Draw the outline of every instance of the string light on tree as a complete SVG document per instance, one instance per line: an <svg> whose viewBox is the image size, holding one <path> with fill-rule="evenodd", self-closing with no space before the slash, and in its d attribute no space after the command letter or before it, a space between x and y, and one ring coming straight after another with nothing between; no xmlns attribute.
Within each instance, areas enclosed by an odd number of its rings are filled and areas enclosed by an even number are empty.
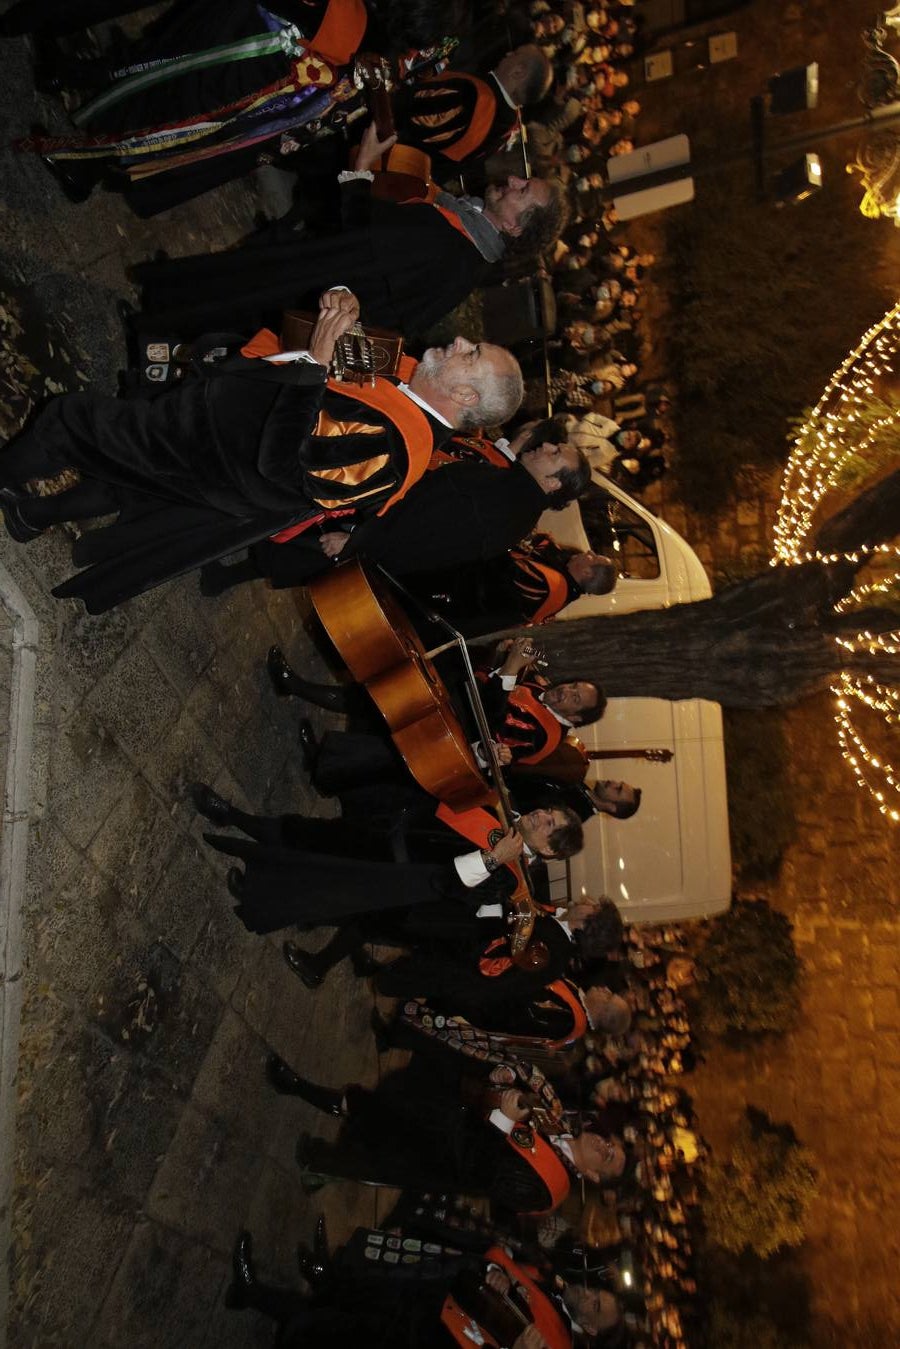
<svg viewBox="0 0 900 1349"><path fill-rule="evenodd" d="M858 549L848 555L810 552L809 541L820 509L828 496L877 473L900 456L900 405L883 397L884 382L892 376L900 337L900 302L863 336L833 375L815 408L798 428L782 481L782 493L776 521L772 565L797 565L808 560L834 564L844 557L853 563L881 568L900 558L900 549L890 544ZM835 699L835 721L840 750L859 786L869 792L880 812L893 823L900 823L900 775L889 759L868 744L873 733L880 739L895 735L900 713L900 667L896 684L884 681L883 666L879 664L879 678L858 668L867 658L892 660L900 653L900 630L874 632L863 625L853 636L834 636L835 644L846 657L845 666L831 689ZM833 606L836 615L871 609L900 592L899 567L860 584ZM865 737L853 717L864 718L867 729Z"/></svg>

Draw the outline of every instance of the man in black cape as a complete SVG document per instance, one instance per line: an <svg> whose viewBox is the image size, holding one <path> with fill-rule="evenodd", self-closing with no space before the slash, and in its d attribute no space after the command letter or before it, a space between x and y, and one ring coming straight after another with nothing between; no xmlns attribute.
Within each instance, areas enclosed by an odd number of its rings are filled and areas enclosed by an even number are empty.
<svg viewBox="0 0 900 1349"><path fill-rule="evenodd" d="M584 456L565 441L565 431L558 419L547 419L522 430L511 442L497 441L505 450L490 460L479 454L458 459L458 441L464 449L480 438L452 436L442 449L452 462L422 478L408 498L392 509L390 520L355 521L350 533L340 523L323 535L308 533L286 543L264 541L252 548L247 558L227 566L216 564L204 568L201 579L203 593L216 596L236 584L267 576L275 589L303 585L328 571L332 560L356 558L383 565L393 576L406 577L438 568L458 568L469 563L489 573L499 561L498 555L528 534L546 509L557 510L574 501L590 482L590 468Z"/></svg>
<svg viewBox="0 0 900 1349"><path fill-rule="evenodd" d="M448 1293L466 1312L460 1323L465 1344L476 1334L503 1334L490 1314L491 1298L477 1295L483 1284L514 1305L515 1317L525 1327L508 1340L511 1349L544 1349L549 1334L554 1349L570 1349L576 1335L595 1335L619 1323L621 1312L613 1293L565 1282L511 1259L507 1251L482 1237L483 1251L460 1251L402 1232L358 1228L335 1257L301 1251L301 1269L311 1285L310 1295L269 1285L256 1276L249 1232L240 1233L233 1256L233 1279L225 1300L231 1310L255 1309L279 1323L278 1349L308 1349L313 1345L337 1349L397 1349L441 1349L461 1343L448 1327Z"/></svg>
<svg viewBox="0 0 900 1349"><path fill-rule="evenodd" d="M251 332L262 326L277 327L284 308L303 308L311 293L329 285L346 285L359 297L363 322L402 333L409 342L451 311L488 277L511 243L529 253L541 251L552 242L564 222L566 208L559 185L544 179L509 179L506 184L489 186L483 201L439 193L434 202L379 200L373 193L371 171L394 140L379 141L374 127L369 127L361 143L356 171L342 176L340 225L325 238L298 234L290 223L276 223L233 250L141 264L132 273L142 292L142 313L132 320L140 351L150 342L186 340L202 333L235 326Z"/></svg>
<svg viewBox="0 0 900 1349"><path fill-rule="evenodd" d="M51 524L119 510L116 524L84 535L73 552L78 565L98 565L55 589L56 596L80 595L95 613L234 549L334 510L387 511L425 469L432 453L455 424L511 415L521 398L521 377L515 360L501 348L470 344L461 338L445 349L432 348L412 373L409 386L385 379L353 396L325 382L336 339L354 323L359 307L347 291L326 292L308 353L285 353L285 360L233 358L155 399L125 402L92 394L65 395L51 402L0 459L0 502L9 532L23 543ZM32 479L52 477L71 467L83 475L78 485L54 496L34 497L21 486Z"/></svg>

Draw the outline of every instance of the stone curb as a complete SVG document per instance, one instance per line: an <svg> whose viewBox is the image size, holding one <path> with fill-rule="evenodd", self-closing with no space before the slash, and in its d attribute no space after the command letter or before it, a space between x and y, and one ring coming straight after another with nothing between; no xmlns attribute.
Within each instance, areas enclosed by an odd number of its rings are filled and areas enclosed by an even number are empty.
<svg viewBox="0 0 900 1349"><path fill-rule="evenodd" d="M17 1066L22 996L22 905L25 887L31 800L31 762L34 718L35 674L39 626L29 602L8 571L0 563L0 602L12 624L12 662L8 710L8 737L0 857L0 1248L4 1256L0 1273L0 1349L6 1349L9 1294L9 1254L13 1181Z"/></svg>

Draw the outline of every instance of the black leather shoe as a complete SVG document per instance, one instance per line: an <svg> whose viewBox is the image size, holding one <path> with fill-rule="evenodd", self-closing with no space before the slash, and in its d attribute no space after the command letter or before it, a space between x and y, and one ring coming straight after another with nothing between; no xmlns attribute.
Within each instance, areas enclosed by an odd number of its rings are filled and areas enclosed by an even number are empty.
<svg viewBox="0 0 900 1349"><path fill-rule="evenodd" d="M303 764L306 771L312 775L315 771L319 748L319 744L312 725L308 720L302 719L298 728L298 736Z"/></svg>
<svg viewBox="0 0 900 1349"><path fill-rule="evenodd" d="M10 486L2 486L0 490L0 507L7 532L16 542L26 543L43 533L43 529L28 524L22 515L21 506L28 498L28 494Z"/></svg>
<svg viewBox="0 0 900 1349"><path fill-rule="evenodd" d="M316 990L321 986L325 977L317 971L309 953L290 941L284 941L282 949L284 958L288 966L300 979L309 990Z"/></svg>
<svg viewBox="0 0 900 1349"><path fill-rule="evenodd" d="M301 691L296 686L297 677L279 646L274 645L268 650L266 663L268 672L273 689L279 697L292 696L301 696Z"/></svg>
<svg viewBox="0 0 900 1349"><path fill-rule="evenodd" d="M342 1107L343 1091L326 1088L302 1078L291 1070L288 1064L275 1053L269 1055L266 1064L266 1078L277 1092L299 1097L320 1110L335 1117L340 1117L344 1113Z"/></svg>
<svg viewBox="0 0 900 1349"><path fill-rule="evenodd" d="M319 1265L324 1266L330 1262L330 1252L325 1215L321 1213L317 1219L313 1242L313 1254Z"/></svg>
<svg viewBox="0 0 900 1349"><path fill-rule="evenodd" d="M313 1241L312 1249L300 1243L297 1249L298 1265L302 1276L315 1290L320 1290L327 1285L331 1275L331 1262L324 1215L320 1215L317 1221Z"/></svg>
<svg viewBox="0 0 900 1349"><path fill-rule="evenodd" d="M189 793L196 810L206 819L215 824L224 826L229 824L232 808L229 802L220 796L207 784L197 782L189 785Z"/></svg>
<svg viewBox="0 0 900 1349"><path fill-rule="evenodd" d="M252 1305L257 1288L257 1282L252 1265L252 1246L250 1232L240 1231L232 1254L232 1282L226 1293L226 1305L231 1309L243 1309Z"/></svg>
<svg viewBox="0 0 900 1349"><path fill-rule="evenodd" d="M233 867L229 869L226 878L226 882L227 888L232 897L242 902L245 895L245 873L238 867Z"/></svg>

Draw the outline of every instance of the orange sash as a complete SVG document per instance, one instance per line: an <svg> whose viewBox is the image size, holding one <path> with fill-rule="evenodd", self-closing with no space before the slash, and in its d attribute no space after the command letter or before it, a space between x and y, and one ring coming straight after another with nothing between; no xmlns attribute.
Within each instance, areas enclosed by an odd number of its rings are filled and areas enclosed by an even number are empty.
<svg viewBox="0 0 900 1349"><path fill-rule="evenodd" d="M308 43L309 49L325 60L335 65L346 65L352 60L363 38L368 20L364 0L329 0L319 27Z"/></svg>
<svg viewBox="0 0 900 1349"><path fill-rule="evenodd" d="M520 757L516 760L517 764L536 764L555 751L565 737L566 729L553 714L535 695L527 685L519 685L509 693L507 719L511 724L508 730L505 723L497 735L497 739L505 743L514 744L515 712L519 710L526 712L537 721L547 735L546 743L542 747L530 754Z"/></svg>
<svg viewBox="0 0 900 1349"><path fill-rule="evenodd" d="M446 158L458 163L477 151L486 139L496 114L496 97L490 85L477 77L460 72L448 71L435 77L428 83L438 83L466 81L475 88L475 104L469 125L457 141L446 147L435 147L435 151L441 154Z"/></svg>
<svg viewBox="0 0 900 1349"><path fill-rule="evenodd" d="M570 1190L569 1174L562 1160L549 1142L529 1126L516 1125L506 1137L506 1141L519 1156L523 1158L537 1175L543 1180L550 1192L550 1203L544 1208L534 1211L534 1215L552 1212L564 1201Z"/></svg>
<svg viewBox="0 0 900 1349"><path fill-rule="evenodd" d="M588 1021L586 1011L573 985L567 979L559 979L548 985L548 991L552 993L571 1010L573 1018L573 1026L571 1030L564 1038L551 1043L550 1048L555 1049L563 1048L576 1042L584 1036L588 1028Z"/></svg>
<svg viewBox="0 0 900 1349"><path fill-rule="evenodd" d="M482 850L491 850L505 831L497 817L484 808L480 807L459 812L455 811L445 803L441 803L434 814L437 818Z"/></svg>
<svg viewBox="0 0 900 1349"><path fill-rule="evenodd" d="M428 469L432 470L457 462L476 462L479 458L492 466L506 469L513 466L512 461L486 437L478 434L468 435L456 433L444 447L434 452Z"/></svg>
<svg viewBox="0 0 900 1349"><path fill-rule="evenodd" d="M567 579L556 568L542 562L530 555L511 549L511 555L517 568L531 582L547 590L546 596L531 618L530 623L538 624L555 615L567 603L569 590Z"/></svg>
<svg viewBox="0 0 900 1349"><path fill-rule="evenodd" d="M572 1339L564 1320L550 1298L534 1281L533 1271L513 1261L501 1247L495 1245L486 1252L484 1261L500 1266L514 1284L519 1285L520 1295L526 1303L534 1325L548 1345L548 1349L571 1349ZM441 1322L462 1349L472 1349L473 1344L479 1342L473 1338L473 1325L482 1337L482 1343L497 1347L498 1342L490 1332L479 1326L458 1304L452 1294L447 1294L441 1314Z"/></svg>
<svg viewBox="0 0 900 1349"><path fill-rule="evenodd" d="M355 399L381 413L400 433L407 451L407 471L402 483L376 513L380 516L387 512L426 472L433 449L433 432L426 415L419 405L405 395L389 380L377 376L375 384L355 386L329 379L325 383L329 390ZM279 353L282 349L278 337L268 329L261 329L240 351L247 358L260 358ZM318 520L305 520L272 536L274 542L285 542L307 529ZM403 357L399 369L400 378L410 379L417 363ZM346 515L352 507L336 510L333 515Z"/></svg>

